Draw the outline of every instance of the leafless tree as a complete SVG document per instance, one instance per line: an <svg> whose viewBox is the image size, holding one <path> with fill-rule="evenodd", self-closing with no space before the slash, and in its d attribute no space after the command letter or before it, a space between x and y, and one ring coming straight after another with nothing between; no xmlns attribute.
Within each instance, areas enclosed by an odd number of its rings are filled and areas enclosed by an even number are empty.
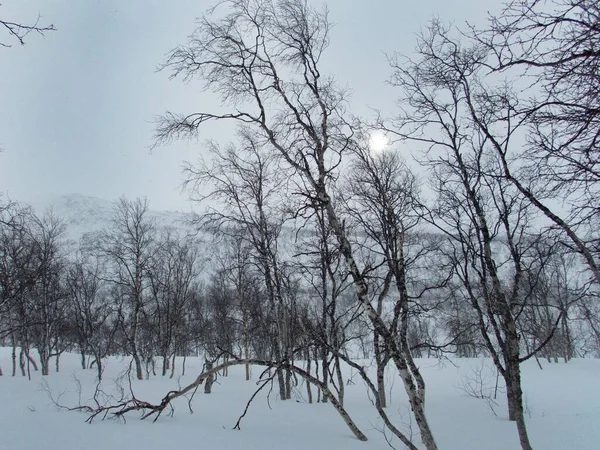
<svg viewBox="0 0 600 450"><path fill-rule="evenodd" d="M39 25L40 17L38 16L37 20L30 24L19 23L8 20L0 19L0 29L4 30L8 35L9 39L16 40L20 45L25 45L25 38L31 33L37 33L43 36L46 32L53 31L56 29L53 24L47 25ZM11 47L11 44L1 41L0 41L0 46L5 47ZM0 2L0 8L2 5Z"/></svg>
<svg viewBox="0 0 600 450"><path fill-rule="evenodd" d="M30 330L33 344L37 347L40 358L42 374L49 375L49 358L54 355L57 359L57 369L60 353L64 350L58 347L61 332L60 328L65 322L66 303L65 299L64 278L65 256L61 251L61 244L60 240L65 230L65 225L50 212L41 218L33 217L32 229L34 246L38 270L36 281L30 293L30 299L27 316L35 321Z"/></svg>
<svg viewBox="0 0 600 450"><path fill-rule="evenodd" d="M423 442L428 450L437 448L425 414L425 404L422 392L409 374L409 366L390 330L369 300L368 284L356 258L341 217L335 209L331 193L331 183L336 177L342 158L354 144L352 128L345 119L347 91L337 86L334 78L321 73L321 60L328 45L330 25L327 10L316 10L304 0L265 1L233 0L220 3L213 13L199 20L198 28L185 46L178 47L170 53L163 67L186 80L199 78L208 89L221 95L226 112L197 112L183 115L168 113L157 127L158 144L176 138L196 136L200 125L211 120L233 120L251 130L261 140L272 155L277 155L301 180L302 190L299 195L323 208L355 286L358 300L368 318L389 349L392 360L403 380ZM216 15L223 10L222 18Z"/></svg>
<svg viewBox="0 0 600 450"><path fill-rule="evenodd" d="M542 342L525 354L521 354L519 324L527 304L531 302L534 287L550 253L543 251L541 230L533 225L537 210L534 201L506 176L506 157L523 119L511 115L518 98L505 83L497 87L484 78L487 49L476 43L464 44L452 37L449 29L434 20L430 27L418 40L416 61L398 57L391 60L394 71L391 82L402 90L401 112L394 122L393 134L424 147L432 173L437 200L430 211L430 222L447 234L451 245L447 255L456 267L456 275L479 318L480 330L493 360L506 383L510 420L516 420L522 448L530 449L523 411L519 363L532 356L550 341L559 323L560 313Z"/></svg>
<svg viewBox="0 0 600 450"><path fill-rule="evenodd" d="M2 336L10 335L12 350L12 375L16 376L17 362L16 347L21 346L20 362L23 376L25 374L24 355L29 356L29 350L28 329L30 324L25 303L26 295L33 287L39 271L38 269L33 237L30 231L32 209L12 203L8 205L1 211L0 232L0 323Z"/></svg>
<svg viewBox="0 0 600 450"><path fill-rule="evenodd" d="M302 230L296 233L296 241L294 257L294 265L301 274L304 286L304 294L306 307L303 322L304 331L308 333L308 342L318 353L321 374L317 374L325 385L329 387L329 379L336 380L331 384L338 395L339 402L343 405L344 391L344 383L339 352L345 352L347 343L355 337L350 330L357 317L358 311L352 297L352 284L348 277L343 258L337 247L336 240L322 208L314 201L307 218L302 223ZM327 398L319 393L316 399L327 403ZM310 351L307 351L307 360L311 360Z"/></svg>
<svg viewBox="0 0 600 450"><path fill-rule="evenodd" d="M236 231L234 226L228 234L220 239L219 251L214 260L218 265L218 273L222 274L230 290L230 294L233 301L229 314L237 325L238 335L236 342L238 349L235 353L247 359L253 356L266 359L272 344L267 332L270 328L272 318L268 306L264 301L266 295L261 271L257 265L252 243L247 239L246 234L241 227ZM250 381L250 364L245 364L245 379Z"/></svg>
<svg viewBox="0 0 600 450"><path fill-rule="evenodd" d="M103 359L107 356L114 344L114 336L118 325L110 299L107 283L104 278L105 268L100 259L84 251L80 251L69 266L66 277L66 286L71 322L72 334L72 340L78 344L81 355L81 364L83 369L87 368L86 354L91 354L94 358L92 364L96 365L98 380L102 380L103 372Z"/></svg>
<svg viewBox="0 0 600 450"><path fill-rule="evenodd" d="M134 359L137 379L143 379L142 364L139 348L140 343L138 335L140 322L145 303L146 273L153 255L156 226L154 221L148 215L148 201L139 199L132 201L122 198L114 206L112 221L108 229L103 231L98 238L96 244L97 254L105 259L108 272L107 277L114 288L113 293L116 297L118 314L126 342L126 350Z"/></svg>
<svg viewBox="0 0 600 450"><path fill-rule="evenodd" d="M31 348L37 348L42 364L42 371L45 376L49 373L49 357L57 356L57 368L59 355L64 349L61 345L61 328L64 324L64 299L62 285L63 256L60 247L60 239L65 226L50 213L40 217L36 216L30 208L13 205L4 214L0 229L0 317L2 324L2 334L7 334L11 336L13 367L13 377L16 372L16 347L20 347L19 363L22 375L29 375L31 365L37 371L37 364L29 353Z"/></svg>
<svg viewBox="0 0 600 450"><path fill-rule="evenodd" d="M576 256L567 249L560 247L556 240L545 239L538 243L540 259L544 261L537 273L527 275L526 284L530 285L532 297L530 301L523 312L519 327L526 351L530 352L546 340L548 335L552 335L552 339L540 350L539 356L547 358L548 362L562 357L566 363L576 355L575 342L576 338L573 328L573 323L579 309L589 303L588 295L589 291L586 274L580 265Z"/></svg>
<svg viewBox="0 0 600 450"><path fill-rule="evenodd" d="M352 166L347 178L346 184L341 190L347 215L357 222L359 233L367 237L365 244L370 254L375 254L372 264L385 267L382 286L377 299L377 314L384 318L383 303L387 298L392 285L397 295L390 325L391 333L400 344L412 377L424 396L425 385L422 377L414 362L408 340L409 324L415 311L410 305L407 276L407 243L418 221L413 211L414 205L418 200L416 179L395 153L387 152L374 155L366 142L356 149ZM384 370L390 358L384 341L375 329L374 338L374 347L377 366L377 384L382 407L386 406L384 382Z"/></svg>
<svg viewBox="0 0 600 450"><path fill-rule="evenodd" d="M512 123L526 129L527 137L523 152L510 149L491 132L488 137L495 147L503 165L504 175L559 229L565 234L571 246L586 261L596 285L600 284L600 268L598 246L600 179L599 151L600 121L600 106L597 68L600 63L600 30L598 26L600 7L595 0L554 0L547 2L536 0L510 1L500 15L490 17L489 25L481 29L471 27L471 37L477 42L485 56L480 62L493 71L521 83L520 103L515 101L515 97L498 92L488 96L489 108L499 107L506 118L512 117ZM565 214L547 199L559 197L571 205ZM518 163L526 164L523 170Z"/></svg>
<svg viewBox="0 0 600 450"><path fill-rule="evenodd" d="M195 239L182 237L175 230L167 228L160 231L156 241L157 250L152 253L151 259L146 269L149 290L146 312L149 318L149 334L155 336L158 349L163 361L162 374L164 377L170 367L174 368L177 351L184 354L187 349L181 345L185 339L185 314L200 272L200 253L199 242Z"/></svg>
<svg viewBox="0 0 600 450"><path fill-rule="evenodd" d="M279 239L285 217L278 205L284 197L286 190L286 180L281 171L277 171L277 160L266 152L263 146L249 130L245 129L240 132L241 146L237 148L232 145L222 151L216 143L210 143L212 162L210 166L203 163L196 167L189 166L186 172L189 177L189 186L199 195L207 185L214 187L203 199L219 200L226 206L221 209L210 207L200 218L200 226L214 234L242 238L252 247L252 262L259 271L263 280L268 303L273 315L273 321L270 325L273 342L273 358L277 361L290 360L292 356L290 352L293 344L288 326L289 303L284 290L284 270L279 245ZM281 372L278 376L280 395L283 400L288 399L289 385Z"/></svg>

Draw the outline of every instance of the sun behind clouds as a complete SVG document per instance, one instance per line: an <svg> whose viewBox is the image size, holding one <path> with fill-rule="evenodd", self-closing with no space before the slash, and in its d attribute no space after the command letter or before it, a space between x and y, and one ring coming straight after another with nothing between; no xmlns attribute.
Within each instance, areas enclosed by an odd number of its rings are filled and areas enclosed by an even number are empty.
<svg viewBox="0 0 600 450"><path fill-rule="evenodd" d="M372 152L378 153L386 149L390 144L389 140L386 136L382 131L375 131L370 134L369 143L369 147Z"/></svg>

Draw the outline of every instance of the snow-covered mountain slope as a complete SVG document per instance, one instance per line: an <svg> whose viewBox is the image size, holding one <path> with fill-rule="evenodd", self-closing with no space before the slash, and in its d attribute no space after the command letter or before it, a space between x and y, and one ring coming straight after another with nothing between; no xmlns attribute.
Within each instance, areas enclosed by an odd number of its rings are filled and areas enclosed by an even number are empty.
<svg viewBox="0 0 600 450"><path fill-rule="evenodd" d="M117 201L111 201L104 199L77 194L71 194L49 199L40 204L34 205L38 214L51 210L55 216L61 219L66 224L66 241L76 242L86 233L99 231L109 226L114 213L114 209ZM191 224L192 214L172 211L158 211L149 209L148 218L156 222L157 226L169 226L185 232L191 232L195 229Z"/></svg>

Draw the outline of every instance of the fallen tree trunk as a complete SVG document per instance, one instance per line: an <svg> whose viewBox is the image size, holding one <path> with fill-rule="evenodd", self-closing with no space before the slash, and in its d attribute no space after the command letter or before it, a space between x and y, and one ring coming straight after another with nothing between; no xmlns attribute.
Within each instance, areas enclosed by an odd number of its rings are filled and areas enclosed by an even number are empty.
<svg viewBox="0 0 600 450"><path fill-rule="evenodd" d="M104 418L109 413L116 417L123 417L130 411L143 411L142 421L155 414L154 421L158 419L162 412L176 399L190 392L194 391L206 380L217 372L232 366L241 365L250 365L259 366L281 370L287 369L297 374L320 389L326 397L330 400L332 405L337 411L356 438L364 442L368 438L363 434L337 399L322 381L314 377L303 369L287 362L277 362L255 359L233 359L213 367L197 376L194 382L179 390L174 390L167 393L159 404L152 404L134 397L118 404L114 405L96 407L82 406L70 409L84 410L90 413L89 422L98 415L104 414Z"/></svg>

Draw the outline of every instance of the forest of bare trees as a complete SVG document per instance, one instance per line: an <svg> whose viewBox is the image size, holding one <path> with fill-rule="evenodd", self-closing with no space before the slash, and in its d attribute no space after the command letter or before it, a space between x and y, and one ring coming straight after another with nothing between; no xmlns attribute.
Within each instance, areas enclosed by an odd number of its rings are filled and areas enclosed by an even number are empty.
<svg viewBox="0 0 600 450"><path fill-rule="evenodd" d="M61 353L80 353L82 368L94 369L102 380L104 360L111 355L128 355L137 379L173 375L178 363L185 372L186 356L202 356L206 367L193 384L167 393L160 404L123 404L118 414L140 409L157 416L176 398L203 384L210 394L215 374L241 364L249 381L252 365L270 369L259 387L273 382L281 400L290 400L301 385L309 402L330 402L358 439L367 440L344 407L344 367L352 367L364 383L386 428L411 449L419 448L408 431L388 417L384 369L392 366L402 382L421 442L428 450L437 449L436 431L426 419L426 385L415 358L490 357L504 384L510 420L515 422L522 449L531 449L524 407L520 364L530 359L556 361L600 356L599 135L600 6L593 0L513 1L487 23L458 28L435 19L418 37L414 55L389 54L390 82L397 94L397 113L372 119L353 116L348 101L349 91L323 70L332 27L327 10L304 0L228 0L202 18L188 41L169 52L161 68L172 76L220 95L220 110L167 112L156 125L156 145L202 136L203 127L214 120L236 123L234 138L201 144L201 161L185 165L186 188L202 212L191 219L193 234L155 223L147 201L122 199L115 203L110 225L99 232L86 234L74 249L66 245L65 226L53 213L39 215L24 205L4 202L0 213L0 345L12 347L12 365L0 373L24 376L60 370ZM375 153L370 144L374 132L387 134L391 147ZM394 146L411 149L401 155Z"/></svg>

